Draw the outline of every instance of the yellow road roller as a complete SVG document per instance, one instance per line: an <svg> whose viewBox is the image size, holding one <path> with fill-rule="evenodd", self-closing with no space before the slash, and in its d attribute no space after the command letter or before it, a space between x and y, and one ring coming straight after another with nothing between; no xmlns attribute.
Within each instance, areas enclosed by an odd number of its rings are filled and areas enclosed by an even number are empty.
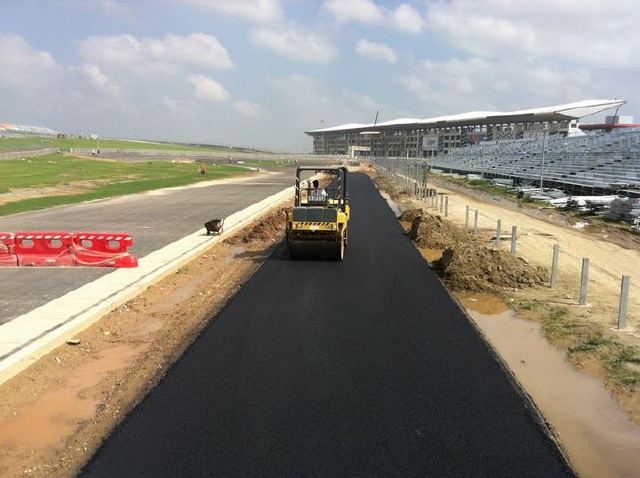
<svg viewBox="0 0 640 478"><path fill-rule="evenodd" d="M347 167L302 166L297 168L296 175L294 208L286 217L286 251L291 259L308 259L343 260L348 238L348 223L350 215L350 208L347 193Z"/></svg>

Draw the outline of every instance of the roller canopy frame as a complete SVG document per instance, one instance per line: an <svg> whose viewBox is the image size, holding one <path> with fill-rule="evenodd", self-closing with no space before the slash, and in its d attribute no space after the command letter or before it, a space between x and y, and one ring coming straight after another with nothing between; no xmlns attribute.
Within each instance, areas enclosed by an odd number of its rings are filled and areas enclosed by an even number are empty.
<svg viewBox="0 0 640 478"><path fill-rule="evenodd" d="M301 173L307 171L317 173L328 173L338 176L339 207L342 211L346 211L347 201L348 201L347 192L347 168L343 166L299 166L296 171L295 198L295 206L300 208L301 204L300 184L301 178Z"/></svg>

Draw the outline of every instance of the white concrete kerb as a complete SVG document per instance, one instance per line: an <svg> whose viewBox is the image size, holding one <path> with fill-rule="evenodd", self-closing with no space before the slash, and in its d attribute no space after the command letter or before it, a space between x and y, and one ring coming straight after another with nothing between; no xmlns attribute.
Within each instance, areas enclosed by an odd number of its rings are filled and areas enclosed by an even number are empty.
<svg viewBox="0 0 640 478"><path fill-rule="evenodd" d="M204 228L199 230L152 253L139 260L139 266L134 269L119 269L47 303L0 326L0 384L5 382L49 352L120 305L136 296L148 287L179 268L199 254L233 232L291 197L294 191L293 186L283 190L225 218L224 234L217 236L207 236Z"/></svg>

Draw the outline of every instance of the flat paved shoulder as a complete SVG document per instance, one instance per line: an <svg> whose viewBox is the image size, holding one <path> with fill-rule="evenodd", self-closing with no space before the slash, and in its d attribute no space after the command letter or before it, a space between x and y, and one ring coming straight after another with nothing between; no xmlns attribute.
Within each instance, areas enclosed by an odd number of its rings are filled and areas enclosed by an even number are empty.
<svg viewBox="0 0 640 478"><path fill-rule="evenodd" d="M277 250L147 398L102 447L84 472L88 476L381 476L528 476L547 477L571 475L554 444L542 433L489 350L416 251L367 176L355 174L350 177L353 216L348 251L344 263L288 261Z"/></svg>
<svg viewBox="0 0 640 478"><path fill-rule="evenodd" d="M203 227L204 222L217 217L225 217L282 190L291 185L292 172L260 175L244 180L240 178L208 185L196 184L181 188L160 190L103 200L18 214L0 218L0 230L18 231L41 230L91 231L125 231L133 234L135 238L133 252L142 257ZM108 268L16 268L3 270L0 276L0 324L11 320L104 275L113 271ZM16 290L38 292L16 295Z"/></svg>

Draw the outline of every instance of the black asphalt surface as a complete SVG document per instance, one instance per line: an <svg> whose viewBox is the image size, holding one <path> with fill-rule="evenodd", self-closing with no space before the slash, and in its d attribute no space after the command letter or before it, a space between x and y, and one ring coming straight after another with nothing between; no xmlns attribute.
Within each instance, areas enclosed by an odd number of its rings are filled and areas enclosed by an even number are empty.
<svg viewBox="0 0 640 478"><path fill-rule="evenodd" d="M35 230L128 232L134 235L135 245L131 251L142 257L203 227L204 222L217 217L226 217L292 185L292 174L290 170L269 175L261 175L242 182L229 182L205 186L199 185L169 190L161 190L7 216L0 218L0 231L28 231ZM7 322L66 293L113 271L109 268L17 268L2 270L0 274L0 324Z"/></svg>
<svg viewBox="0 0 640 478"><path fill-rule="evenodd" d="M494 356L408 240L392 213L366 176L355 174L350 177L353 214L348 251L344 262L289 261L277 250L159 384L105 443L83 472L88 477L156 476L475 476L544 477L571 476L554 444L544 433Z"/></svg>

